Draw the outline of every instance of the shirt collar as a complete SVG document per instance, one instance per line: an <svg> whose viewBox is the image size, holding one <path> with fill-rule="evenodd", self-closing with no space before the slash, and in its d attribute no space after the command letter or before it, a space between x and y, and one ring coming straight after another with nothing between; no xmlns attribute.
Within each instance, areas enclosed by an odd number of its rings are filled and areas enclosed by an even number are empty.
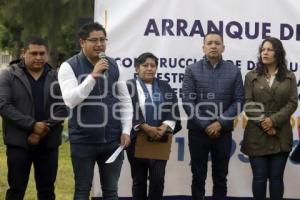
<svg viewBox="0 0 300 200"><path fill-rule="evenodd" d="M221 57L218 62L219 63L217 63L214 65L213 66L205 55L203 58L206 64L214 69L218 67L222 62L223 64L223 58Z"/></svg>

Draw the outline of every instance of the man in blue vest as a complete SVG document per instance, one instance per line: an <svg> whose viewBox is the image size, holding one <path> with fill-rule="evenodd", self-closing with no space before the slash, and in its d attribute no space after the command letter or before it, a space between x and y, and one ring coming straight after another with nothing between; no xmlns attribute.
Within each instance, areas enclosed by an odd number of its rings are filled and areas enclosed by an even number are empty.
<svg viewBox="0 0 300 200"><path fill-rule="evenodd" d="M205 55L203 59L187 67L185 73L182 89L183 96L182 99L185 111L189 117L187 128L189 129L189 147L191 158L191 168L193 176L192 185L192 200L200 200L204 199L205 193L205 182L207 174L208 155L211 154L212 167L213 189L213 200L222 200L226 198L227 190L227 181L228 167L230 156L232 140L233 120L242 110L242 104L244 99L243 84L240 70L235 66L230 63L223 60L222 55L225 48L223 43L223 39L222 35L216 32L210 32L204 38L203 51Z"/></svg>
<svg viewBox="0 0 300 200"><path fill-rule="evenodd" d="M108 200L114 200L118 199L118 181L124 156L122 152L114 162L108 164L104 163L119 146L127 147L130 143L130 137L132 114L132 106L130 97L125 83L123 88L119 81L119 71L118 66L114 59L105 56L106 42L107 41L106 32L103 26L95 22L83 25L78 33L81 50L78 54L72 57L63 63L59 69L58 78L65 104L71 109L71 116L69 119L69 132L71 147L71 154L73 169L75 176L75 189L74 200L85 200L89 199L89 194L92 184L94 165L98 164L103 195L103 199Z"/></svg>

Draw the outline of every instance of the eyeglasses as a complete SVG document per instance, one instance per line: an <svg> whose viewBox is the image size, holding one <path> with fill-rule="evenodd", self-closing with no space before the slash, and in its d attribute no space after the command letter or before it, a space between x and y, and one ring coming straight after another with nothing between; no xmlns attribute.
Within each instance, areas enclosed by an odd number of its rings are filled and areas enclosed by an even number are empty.
<svg viewBox="0 0 300 200"><path fill-rule="evenodd" d="M100 43L104 43L109 39L105 38L86 38L88 39L84 39L94 44Z"/></svg>

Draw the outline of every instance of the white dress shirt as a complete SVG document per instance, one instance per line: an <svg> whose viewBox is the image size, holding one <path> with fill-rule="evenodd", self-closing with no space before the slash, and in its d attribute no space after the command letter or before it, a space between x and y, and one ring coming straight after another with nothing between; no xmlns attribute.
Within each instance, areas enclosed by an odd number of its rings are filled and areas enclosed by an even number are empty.
<svg viewBox="0 0 300 200"><path fill-rule="evenodd" d="M266 79L270 88L271 88L276 76L278 72L278 70L277 68L275 72L272 76L271 74L270 77L266 77Z"/></svg>

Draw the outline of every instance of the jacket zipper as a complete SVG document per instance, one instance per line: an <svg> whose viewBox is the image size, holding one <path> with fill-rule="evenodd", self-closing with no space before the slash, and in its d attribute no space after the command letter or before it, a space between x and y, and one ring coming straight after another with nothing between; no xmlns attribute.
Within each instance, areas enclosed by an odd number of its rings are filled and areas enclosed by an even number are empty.
<svg viewBox="0 0 300 200"><path fill-rule="evenodd" d="M106 126L103 127L104 139L104 143L108 142L106 140ZM98 88L100 94L101 92L101 90L100 85L98 79L96 79L96 81ZM101 103L103 106L103 100L104 99L100 98ZM103 111L102 113L104 113ZM103 115L102 117L104 117Z"/></svg>

